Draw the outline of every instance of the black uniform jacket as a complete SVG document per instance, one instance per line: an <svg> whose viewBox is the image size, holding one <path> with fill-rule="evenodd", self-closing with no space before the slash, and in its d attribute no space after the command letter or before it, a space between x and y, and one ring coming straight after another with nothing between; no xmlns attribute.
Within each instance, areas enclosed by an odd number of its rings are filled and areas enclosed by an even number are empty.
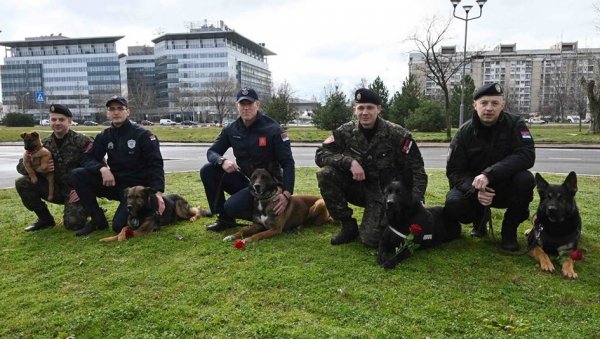
<svg viewBox="0 0 600 339"><path fill-rule="evenodd" d="M88 169L99 171L101 167L106 166L104 162L104 156L107 155L107 163L115 178L116 184L121 187L128 187L137 185L148 186L164 193L165 186L163 160L159 147L159 142L156 136L147 130L126 120L123 125L117 128L113 124L97 135L91 148L85 152L83 164Z"/></svg>
<svg viewBox="0 0 600 339"><path fill-rule="evenodd" d="M446 172L451 188L455 187L466 193L470 190L474 177L482 173L487 176L491 186L508 179L517 173L533 167L535 160L535 151L533 138L524 121L519 117L502 111L497 123L489 127L482 125L476 111L471 119L460 127L451 142L447 161Z"/></svg>
<svg viewBox="0 0 600 339"><path fill-rule="evenodd" d="M256 121L250 126L246 128L240 117L223 129L211 147L207 150L207 161L213 164L231 147L235 156L235 160L243 173L249 177L254 168L266 168L269 163L274 164L273 173L278 180L282 181L283 189L293 194L295 179L295 163L291 150L291 143L287 134L281 126L273 119L259 112Z"/></svg>

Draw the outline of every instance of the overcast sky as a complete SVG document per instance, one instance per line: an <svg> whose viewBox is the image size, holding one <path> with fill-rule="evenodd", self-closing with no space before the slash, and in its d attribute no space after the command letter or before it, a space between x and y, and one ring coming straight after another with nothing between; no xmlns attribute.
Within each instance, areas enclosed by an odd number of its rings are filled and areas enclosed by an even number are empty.
<svg viewBox="0 0 600 339"><path fill-rule="evenodd" d="M347 94L364 78L370 82L380 75L390 92L400 90L402 82L408 76L408 54L415 49L414 44L406 39L434 16L447 19L452 13L451 0L222 0L32 0L3 0L0 4L0 41L16 41L29 37L61 33L70 38L121 35L126 37L117 42L118 51L125 53L128 46L148 44L161 33L187 32L186 23L193 22L203 23L206 18L212 24L222 19L231 29L256 42L262 42L278 55L269 57L268 61L275 85L285 81L290 83L297 97L322 99L324 87L334 82L340 83ZM488 0L483 9L483 17L469 22L468 49L490 49L501 43L517 43L517 49L547 48L559 41L579 41L579 47L600 47L600 32L595 27L600 16L592 6L600 0ZM464 21L453 20L447 45L455 45L462 51L464 38ZM471 17L479 12L475 0L463 0L456 12L464 17L463 5L474 5Z"/></svg>

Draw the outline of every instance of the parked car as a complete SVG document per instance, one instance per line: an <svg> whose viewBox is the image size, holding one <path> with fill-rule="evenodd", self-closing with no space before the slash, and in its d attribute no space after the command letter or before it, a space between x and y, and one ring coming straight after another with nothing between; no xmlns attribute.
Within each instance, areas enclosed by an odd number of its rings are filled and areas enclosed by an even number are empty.
<svg viewBox="0 0 600 339"><path fill-rule="evenodd" d="M73 126L77 126L80 124L76 123L78 122L72 121L71 125Z"/></svg>
<svg viewBox="0 0 600 339"><path fill-rule="evenodd" d="M155 124L152 122L147 120L143 120L139 123L145 126L152 126Z"/></svg>
<svg viewBox="0 0 600 339"><path fill-rule="evenodd" d="M547 121L540 118L531 118L526 121L530 124L546 124L547 122Z"/></svg>
<svg viewBox="0 0 600 339"><path fill-rule="evenodd" d="M40 125L43 126L49 126L49 120L47 119L43 119L41 120L40 121Z"/></svg>
<svg viewBox="0 0 600 339"><path fill-rule="evenodd" d="M175 122L169 119L160 119L160 125L170 125L172 126L176 124Z"/></svg>
<svg viewBox="0 0 600 339"><path fill-rule="evenodd" d="M566 116L568 117L566 118L569 123L579 123L580 121L580 117L576 115L568 115L570 116Z"/></svg>
<svg viewBox="0 0 600 339"><path fill-rule="evenodd" d="M194 122L189 120L185 120L181 122L181 125L195 126L198 125Z"/></svg>
<svg viewBox="0 0 600 339"><path fill-rule="evenodd" d="M88 126L97 126L98 124L97 122L93 121L84 121L83 125Z"/></svg>
<svg viewBox="0 0 600 339"><path fill-rule="evenodd" d="M103 122L102 125L106 126L110 126L112 123L112 121L111 120L107 120Z"/></svg>

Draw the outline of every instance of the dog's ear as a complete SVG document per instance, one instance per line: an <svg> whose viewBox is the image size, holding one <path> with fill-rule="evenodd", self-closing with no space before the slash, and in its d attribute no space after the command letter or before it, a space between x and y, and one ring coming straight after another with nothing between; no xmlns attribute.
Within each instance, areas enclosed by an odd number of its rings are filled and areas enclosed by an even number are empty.
<svg viewBox="0 0 600 339"><path fill-rule="evenodd" d="M571 171L566 178L563 184L569 191L574 196L578 189L577 184L577 177L575 172Z"/></svg>
<svg viewBox="0 0 600 339"><path fill-rule="evenodd" d="M31 131L31 135L36 138L39 137L39 133L37 131L33 131L32 133Z"/></svg>
<svg viewBox="0 0 600 339"><path fill-rule="evenodd" d="M127 199L129 190L129 188L125 188L123 191L124 198Z"/></svg>
<svg viewBox="0 0 600 339"><path fill-rule="evenodd" d="M158 202L156 196L157 190L154 189L150 187L145 187L144 189L144 193L146 196L147 200L147 204L151 210L157 210L158 208Z"/></svg>
<svg viewBox="0 0 600 339"><path fill-rule="evenodd" d="M21 139L22 138L26 138L24 137L28 134L24 132L20 134Z"/></svg>
<svg viewBox="0 0 600 339"><path fill-rule="evenodd" d="M537 186L538 193L542 194L542 192L545 192L548 187L549 184L548 183L539 173L536 173L535 176L536 188Z"/></svg>

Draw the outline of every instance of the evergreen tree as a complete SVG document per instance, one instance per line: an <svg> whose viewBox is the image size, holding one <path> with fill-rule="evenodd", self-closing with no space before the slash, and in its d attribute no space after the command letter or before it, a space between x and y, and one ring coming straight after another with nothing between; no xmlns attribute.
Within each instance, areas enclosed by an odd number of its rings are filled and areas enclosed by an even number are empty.
<svg viewBox="0 0 600 339"><path fill-rule="evenodd" d="M274 119L283 126L287 125L291 121L295 118L295 114L290 103L292 94L293 92L289 83L283 82L277 89L274 95L262 105L261 110L267 115Z"/></svg>
<svg viewBox="0 0 600 339"><path fill-rule="evenodd" d="M352 118L352 110L344 93L340 91L338 86L335 86L333 90L331 90L327 96L325 105L320 105L314 109L313 120L314 125L319 129L332 131L336 129L341 125L351 120Z"/></svg>
<svg viewBox="0 0 600 339"><path fill-rule="evenodd" d="M372 83L368 85L368 88L377 93L383 103L381 105L382 109L380 114L384 119L389 120L389 92L380 77L378 76Z"/></svg>
<svg viewBox="0 0 600 339"><path fill-rule="evenodd" d="M401 93L397 92L394 95L391 101L389 110L390 120L401 125L404 125L407 118L411 114L419 107L423 98L423 93L419 85L416 81L415 77L411 74L403 81Z"/></svg>

